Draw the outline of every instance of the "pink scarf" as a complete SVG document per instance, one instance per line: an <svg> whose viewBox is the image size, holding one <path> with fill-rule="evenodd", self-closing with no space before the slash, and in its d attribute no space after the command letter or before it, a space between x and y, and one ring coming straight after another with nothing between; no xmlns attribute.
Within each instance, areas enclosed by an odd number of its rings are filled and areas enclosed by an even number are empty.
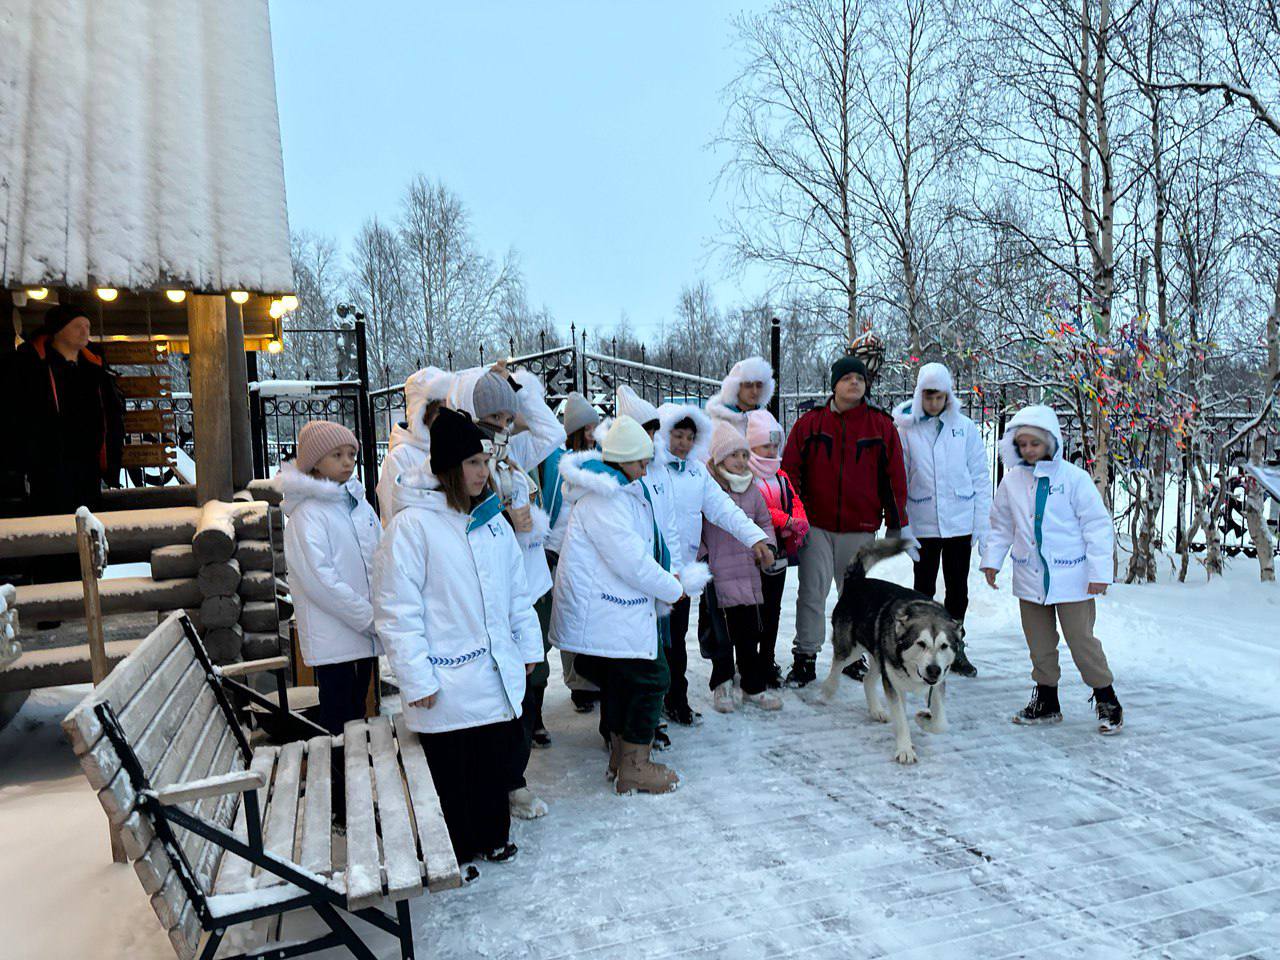
<svg viewBox="0 0 1280 960"><path fill-rule="evenodd" d="M775 477L781 465L781 458L765 458L751 451L749 461L751 472L760 480L767 480Z"/></svg>

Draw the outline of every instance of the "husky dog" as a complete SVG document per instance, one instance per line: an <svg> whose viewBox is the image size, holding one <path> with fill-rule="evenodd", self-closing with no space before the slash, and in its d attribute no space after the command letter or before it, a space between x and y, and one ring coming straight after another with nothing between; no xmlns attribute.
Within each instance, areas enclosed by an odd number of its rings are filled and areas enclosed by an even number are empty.
<svg viewBox="0 0 1280 960"><path fill-rule="evenodd" d="M879 722L893 720L895 737L895 760L906 765L917 762L905 711L904 694L927 690L926 708L915 715L918 723L927 732L940 733L947 729L944 710L945 680L956 654L956 641L963 637L963 628L947 614L943 606L918 592L884 580L867 578L867 571L878 562L901 553L905 548L901 540L880 540L863 546L845 571L842 593L832 615L833 662L817 699L828 703L836 692L842 670L856 659L862 649L867 651L869 666L863 682L870 718ZM887 714L876 691L876 682L881 680L890 710Z"/></svg>

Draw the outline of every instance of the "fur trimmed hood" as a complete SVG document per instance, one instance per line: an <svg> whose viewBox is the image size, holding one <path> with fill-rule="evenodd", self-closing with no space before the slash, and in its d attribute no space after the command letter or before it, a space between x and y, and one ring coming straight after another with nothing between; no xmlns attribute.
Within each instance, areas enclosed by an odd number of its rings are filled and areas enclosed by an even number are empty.
<svg viewBox="0 0 1280 960"><path fill-rule="evenodd" d="M454 374L429 365L413 374L405 381L404 390L406 409L406 420L403 429L397 424L400 442L407 442L424 449L429 449L429 428L422 422L425 409L430 402L447 400L454 381Z"/></svg>
<svg viewBox="0 0 1280 960"><path fill-rule="evenodd" d="M347 493L361 501L365 496L365 490L355 473L344 485L314 477L300 471L292 460L282 464L272 483L282 496L282 512L287 516L293 513L302 502L309 499L340 501Z"/></svg>
<svg viewBox="0 0 1280 960"><path fill-rule="evenodd" d="M1018 452L1014 439L1019 429L1023 427L1033 427L1047 432L1053 441L1054 447L1051 460L1058 462L1063 461L1063 444L1060 423L1054 410L1046 405L1037 404L1025 407L1012 418L999 442L999 451L1006 468L1011 469L1024 463Z"/></svg>
<svg viewBox="0 0 1280 960"><path fill-rule="evenodd" d="M594 493L609 497L617 495L625 489L625 485L618 482L617 478L588 465L593 463L603 465L603 458L601 453L596 450L565 454L561 459L559 467L566 501L573 503L588 493Z"/></svg>
<svg viewBox="0 0 1280 960"><path fill-rule="evenodd" d="M713 421L703 409L693 404L678 404L669 402L661 405L658 409L660 428L655 438L655 458L659 459L664 465L677 459L669 452L669 436L676 423L687 418L692 420L696 426L696 435L694 445L686 459L690 462L703 463L710 453L711 437L714 426Z"/></svg>
<svg viewBox="0 0 1280 960"><path fill-rule="evenodd" d="M947 394L947 402L940 416L946 422L957 410L952 375L944 364L935 362L923 364L919 370L913 397L910 401L904 401L896 406L892 413L895 426L901 429L907 429L925 420L923 413L922 395L925 390L938 390Z"/></svg>
<svg viewBox="0 0 1280 960"><path fill-rule="evenodd" d="M742 413L735 410L739 388L742 382L761 381L764 385L760 400L760 408L767 407L774 394L776 387L769 362L760 356L751 356L735 363L722 383L719 393L707 402L706 411L711 417L721 419L733 419Z"/></svg>

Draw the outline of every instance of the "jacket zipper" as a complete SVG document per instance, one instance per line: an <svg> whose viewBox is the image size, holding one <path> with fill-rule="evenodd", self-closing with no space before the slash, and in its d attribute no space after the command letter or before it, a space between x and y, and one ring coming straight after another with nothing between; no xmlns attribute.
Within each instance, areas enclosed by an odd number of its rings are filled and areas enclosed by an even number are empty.
<svg viewBox="0 0 1280 960"><path fill-rule="evenodd" d="M367 562L364 557L360 538L358 530L352 517L353 510L346 510L347 518L352 530L365 574L365 580L367 585L371 586L371 577L369 571ZM370 656L375 655L377 647L376 640L371 640L371 647ZM371 595L372 602L372 591L370 591Z"/></svg>
<svg viewBox="0 0 1280 960"><path fill-rule="evenodd" d="M837 528L842 527L843 473L846 459L845 452L846 445L845 438L845 425L843 417L832 412L840 424L840 451L837 484L837 503L836 524Z"/></svg>

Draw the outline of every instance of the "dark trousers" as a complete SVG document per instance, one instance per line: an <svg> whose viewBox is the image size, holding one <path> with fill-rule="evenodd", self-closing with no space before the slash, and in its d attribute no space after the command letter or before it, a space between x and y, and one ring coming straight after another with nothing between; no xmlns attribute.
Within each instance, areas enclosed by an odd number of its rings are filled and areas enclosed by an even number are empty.
<svg viewBox="0 0 1280 960"><path fill-rule="evenodd" d="M730 643L713 658L710 686L713 690L723 682L732 681L735 671L740 675L743 694L756 694L764 691L767 675L761 654L762 621L759 607L755 605L740 605L720 609Z"/></svg>
<svg viewBox="0 0 1280 960"><path fill-rule="evenodd" d="M525 772L532 752L533 732L543 728L542 710L549 674L545 653L547 646L546 638L549 628L552 597L549 591L533 605L541 626L544 640L544 658L526 678L526 689L522 703L521 727L523 736L520 750L513 761L510 791L527 786Z"/></svg>
<svg viewBox="0 0 1280 960"><path fill-rule="evenodd" d="M787 567L776 573L761 575L764 600L761 610L762 628L760 642L760 654L762 665L766 670L771 670L775 662L775 650L780 621L783 594L785 589L787 573Z"/></svg>
<svg viewBox="0 0 1280 960"><path fill-rule="evenodd" d="M935 594L938 569L941 561L945 591L944 608L958 623L963 621L968 605L968 579L972 546L972 536L966 535L952 538L920 538L920 560L914 564L914 589L932 598Z"/></svg>
<svg viewBox="0 0 1280 960"><path fill-rule="evenodd" d="M508 842L510 823L508 788L514 755L518 752L523 735L519 718L496 723L441 733L419 734L440 801L441 808L458 862L467 862L482 854L500 849Z"/></svg>
<svg viewBox="0 0 1280 960"><path fill-rule="evenodd" d="M368 692L376 658L362 658L355 660L313 667L319 696L320 725L333 735L339 735L348 721L365 718Z"/></svg>
<svg viewBox="0 0 1280 960"><path fill-rule="evenodd" d="M666 695L666 704L672 708L688 706L687 655L686 640L691 604L689 596L683 596L671 609L670 619L671 645L666 651L670 677L669 689Z"/></svg>
<svg viewBox="0 0 1280 960"><path fill-rule="evenodd" d="M647 745L651 743L661 718L661 707L671 679L663 648L659 645L657 659L618 659L579 654L574 660L577 671L601 688L602 728L619 736L627 743Z"/></svg>

